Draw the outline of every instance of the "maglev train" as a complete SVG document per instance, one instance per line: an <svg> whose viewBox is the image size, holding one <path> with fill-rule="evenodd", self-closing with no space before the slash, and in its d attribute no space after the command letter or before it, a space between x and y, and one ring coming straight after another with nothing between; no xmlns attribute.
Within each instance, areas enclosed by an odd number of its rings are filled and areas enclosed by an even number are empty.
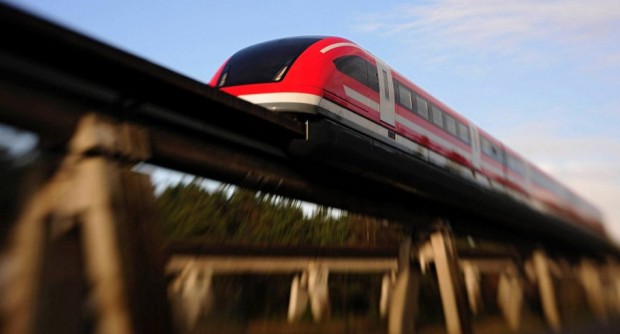
<svg viewBox="0 0 620 334"><path fill-rule="evenodd" d="M349 40L337 37L293 37L264 42L238 51L225 62L211 80L210 85L232 95L277 112L285 112L309 119L323 117L383 141L404 152L408 152L434 165L449 169L483 187L502 192L538 211L584 227L601 236L605 235L601 214L597 209L518 154L397 72L381 60Z"/></svg>

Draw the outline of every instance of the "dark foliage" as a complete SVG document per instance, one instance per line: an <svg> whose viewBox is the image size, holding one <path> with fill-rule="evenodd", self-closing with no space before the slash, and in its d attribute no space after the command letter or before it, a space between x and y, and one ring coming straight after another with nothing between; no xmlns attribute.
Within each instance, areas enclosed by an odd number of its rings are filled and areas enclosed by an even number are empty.
<svg viewBox="0 0 620 334"><path fill-rule="evenodd" d="M250 244L319 245L339 246L344 245L365 245L398 243L403 234L401 226L394 224L389 224L385 221L359 215L346 213L336 214L328 208L318 207L311 215L305 214L301 202L269 194L236 188L229 186L221 186L211 193L196 181L188 184L180 184L167 188L158 198L158 203L164 219L164 231L167 237L174 240L185 239L200 239L206 242Z"/></svg>

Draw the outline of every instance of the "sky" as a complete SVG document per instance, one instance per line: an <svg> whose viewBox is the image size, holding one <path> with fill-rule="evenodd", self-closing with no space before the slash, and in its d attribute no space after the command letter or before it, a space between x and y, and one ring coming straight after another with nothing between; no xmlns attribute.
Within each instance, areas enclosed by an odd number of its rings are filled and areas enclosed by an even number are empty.
<svg viewBox="0 0 620 334"><path fill-rule="evenodd" d="M616 241L620 239L620 0L509 0L341 1L308 0L216 1L193 0L177 1L147 0L21 0L8 2L199 81L206 83L225 60L237 50L256 43L282 37L305 35L334 35L350 39L388 63L396 70L536 164L601 209L609 232Z"/></svg>

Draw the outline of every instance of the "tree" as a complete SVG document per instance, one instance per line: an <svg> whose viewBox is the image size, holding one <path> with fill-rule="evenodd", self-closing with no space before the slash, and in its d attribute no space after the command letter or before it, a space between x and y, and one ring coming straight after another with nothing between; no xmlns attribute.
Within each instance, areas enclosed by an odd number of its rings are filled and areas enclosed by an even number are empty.
<svg viewBox="0 0 620 334"><path fill-rule="evenodd" d="M329 208L320 206L310 217L304 215L301 202L275 195L227 186L221 186L213 192L208 191L195 180L188 184L179 184L168 188L159 196L158 201L165 222L164 231L169 238L174 239L196 238L211 242L222 242L248 244L266 244L271 243L293 245L297 244L338 246L356 244L360 245L381 244L398 242L402 236L402 229L398 225L390 224L383 220L378 220L371 217L348 213L336 214Z"/></svg>

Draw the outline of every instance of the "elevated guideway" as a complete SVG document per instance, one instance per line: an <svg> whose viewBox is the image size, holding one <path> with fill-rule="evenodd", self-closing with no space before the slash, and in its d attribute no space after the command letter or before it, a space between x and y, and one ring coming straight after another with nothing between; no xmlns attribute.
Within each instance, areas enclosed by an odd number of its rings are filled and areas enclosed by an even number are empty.
<svg viewBox="0 0 620 334"><path fill-rule="evenodd" d="M61 330L88 325L109 333L171 332L162 250L148 223L158 220L149 179L132 171L134 164L147 163L338 208L394 220L411 227L416 238L399 252L395 287L402 296L414 296L422 262L434 264L445 293L444 306L449 333L470 333L469 313L453 234L481 236L517 245L524 258L531 259L550 328L561 329L552 281L553 258L580 263L586 282L593 282L593 308L603 320L610 308L599 298L603 272L609 273L607 282L615 282L619 249L607 238L518 205L510 199L474 186L449 171L434 167L329 121L301 122L232 97L208 86L134 56L5 5L0 7L0 123L31 131L40 137L40 160L44 170L16 220L14 242L7 247L16 264L7 290L6 332L40 332L55 321ZM412 323L412 299L399 298L388 322L397 334ZM97 317L73 319L83 310L84 300L92 300ZM519 295L523 265L511 263L510 268L518 268L512 293ZM393 270L395 261L392 257L381 270ZM351 264L337 263L338 271ZM44 307L59 302L64 307ZM480 267L495 265L476 263Z"/></svg>
<svg viewBox="0 0 620 334"><path fill-rule="evenodd" d="M586 251L619 253L617 248L606 238L523 206L510 198L479 187L446 170L436 167L330 122L311 122L305 124L282 114L276 114L223 93L206 85L71 31L3 5L0 11L0 29L4 41L0 51L0 121L38 133L47 147L62 147L70 138L80 117L89 112L96 112L121 122L131 122L148 128L152 154L144 161L154 164L266 191L270 191L321 204L413 223L440 215L452 219L452 229L473 233L477 230L490 231L492 235L535 239L571 249L577 247ZM291 149L294 153L305 152L303 160L290 156Z"/></svg>

